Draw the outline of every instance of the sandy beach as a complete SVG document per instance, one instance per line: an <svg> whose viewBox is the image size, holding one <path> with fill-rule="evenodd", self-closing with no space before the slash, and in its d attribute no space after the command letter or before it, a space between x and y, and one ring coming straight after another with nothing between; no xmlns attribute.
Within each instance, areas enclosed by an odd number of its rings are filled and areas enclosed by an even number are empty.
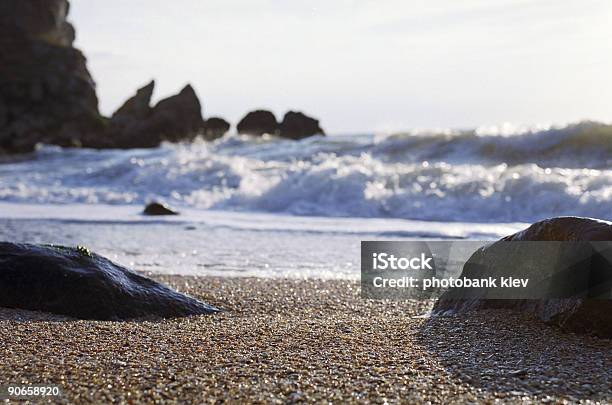
<svg viewBox="0 0 612 405"><path fill-rule="evenodd" d="M163 321L111 322L76 321L33 312L0 310L0 380L6 383L41 384L60 384L64 395L49 401L68 403L150 403L156 401L167 403L257 402L278 403L306 401L440 403L493 402L612 402L612 341L564 333L510 312L484 312L465 318L422 318L432 303L415 301L397 302L364 300L360 298L358 284L352 281L283 280L244 278L153 276L175 288L223 308L221 314Z"/></svg>

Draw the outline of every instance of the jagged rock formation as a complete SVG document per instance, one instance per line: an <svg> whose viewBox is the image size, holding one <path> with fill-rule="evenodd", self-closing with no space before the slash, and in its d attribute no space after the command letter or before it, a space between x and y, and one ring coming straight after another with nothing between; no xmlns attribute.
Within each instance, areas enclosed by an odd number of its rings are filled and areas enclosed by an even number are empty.
<svg viewBox="0 0 612 405"><path fill-rule="evenodd" d="M151 80L147 85L137 90L136 94L124 102L124 104L113 114L111 123L118 125L128 124L131 120L144 120L150 115L151 109L150 105L155 85L155 81Z"/></svg>
<svg viewBox="0 0 612 405"><path fill-rule="evenodd" d="M120 148L138 148L153 147L157 146L163 141L175 142L193 139L199 134L204 132L205 124L201 114L201 104L191 85L185 86L178 94L162 100L152 107L150 103L155 84L152 80L149 84L137 90L136 94L125 102L112 116L110 121L109 142L109 147Z"/></svg>
<svg viewBox="0 0 612 405"><path fill-rule="evenodd" d="M285 114L283 120L279 125L273 113L267 110L256 110L248 113L238 124L237 127L238 133L259 136L265 134L277 135L281 137L296 140L319 134L326 135L319 125L319 121L300 112L290 111Z"/></svg>
<svg viewBox="0 0 612 405"><path fill-rule="evenodd" d="M3 0L0 4L0 153L16 153L32 151L38 142L66 146L106 148L154 147L164 140L174 142L192 139L200 133L211 139L227 131L220 121L212 120L207 130L201 114L201 106L193 88L189 84L176 95L162 100L152 108L150 104L154 81L142 88L119 108L110 121L99 113L95 85L86 65L86 60L82 53L72 46L75 36L74 28L66 19L69 9L68 0Z"/></svg>
<svg viewBox="0 0 612 405"><path fill-rule="evenodd" d="M26 152L32 150L36 143L43 142L66 146L77 146L95 143L99 134L105 127L104 119L99 114L94 82L86 66L86 60L82 53L72 46L75 36L73 27L65 20L70 6L66 0L3 0L0 4L0 152Z"/></svg>
<svg viewBox="0 0 612 405"><path fill-rule="evenodd" d="M140 89L115 112L110 120L100 115L94 82L86 66L86 60L81 52L73 47L75 31L66 19L69 9L68 0L3 0L0 4L0 153L16 153L32 151L38 142L66 146L100 148L122 148L155 147L163 141L176 142L190 140L201 134L207 141L219 138L229 130L230 124L220 118L203 119L200 102L193 88L188 84L178 94L160 101L154 106L149 105L155 85L153 81ZM259 110L248 114L237 126L238 132L259 135L269 133L292 139L297 139L323 132L317 121L300 113L288 112L280 125L271 112Z"/></svg>
<svg viewBox="0 0 612 405"><path fill-rule="evenodd" d="M82 247L72 248L68 247L0 242L0 307L41 311L84 319L101 320L124 320L136 318L169 318L212 313L219 311L215 307L173 290L151 279L144 277Z"/></svg>
<svg viewBox="0 0 612 405"><path fill-rule="evenodd" d="M535 223L526 229L476 251L465 264L460 277L468 279L507 276L529 279L533 286L524 299L509 296L505 298L502 294L516 295L489 288L484 288L475 292L465 288L452 288L445 292L435 304L434 313L463 313L483 309L503 308L529 313L548 323L576 333L588 333L604 337L612 337L612 223L587 218L569 217L558 217ZM574 242L562 245L555 242ZM534 298L539 295L546 298ZM524 244L535 241L539 243Z"/></svg>

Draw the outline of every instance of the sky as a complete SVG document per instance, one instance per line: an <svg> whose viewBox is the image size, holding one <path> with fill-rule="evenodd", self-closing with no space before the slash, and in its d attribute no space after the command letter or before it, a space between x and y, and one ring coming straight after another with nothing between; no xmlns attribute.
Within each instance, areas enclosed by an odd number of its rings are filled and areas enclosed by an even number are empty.
<svg viewBox="0 0 612 405"><path fill-rule="evenodd" d="M612 3L608 0L415 0L393 1L321 0L299 1L267 0L72 0L69 18L77 30L76 44L88 57L88 66L97 84L101 112L109 115L149 79L156 79L155 101L175 93L190 82L200 97L205 117L220 116L234 124L248 111L259 108L271 109L280 119L287 110L300 110L321 120L321 125L329 134L391 132L414 129L472 128L510 123L517 125L560 124L585 119L612 121Z"/></svg>

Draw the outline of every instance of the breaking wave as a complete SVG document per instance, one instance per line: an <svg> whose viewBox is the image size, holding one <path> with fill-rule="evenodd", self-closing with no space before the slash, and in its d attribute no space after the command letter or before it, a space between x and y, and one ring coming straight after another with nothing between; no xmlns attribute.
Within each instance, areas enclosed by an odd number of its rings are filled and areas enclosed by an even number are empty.
<svg viewBox="0 0 612 405"><path fill-rule="evenodd" d="M315 137L296 142L287 140L230 135L211 143L198 141L190 144L166 145L153 149L99 151L42 146L33 155L0 164L0 200L16 202L69 203L141 204L153 199L160 199L172 204L211 209L276 212L304 215L402 218L447 221L499 222L532 221L551 216L578 215L610 219L612 202L612 126L590 121L564 127L509 135L483 134L478 131L398 134L389 136L366 135Z"/></svg>

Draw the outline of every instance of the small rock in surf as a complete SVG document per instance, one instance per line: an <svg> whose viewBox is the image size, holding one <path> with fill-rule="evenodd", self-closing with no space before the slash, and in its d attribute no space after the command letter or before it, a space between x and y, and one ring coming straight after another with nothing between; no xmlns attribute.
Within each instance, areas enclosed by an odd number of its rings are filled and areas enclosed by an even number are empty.
<svg viewBox="0 0 612 405"><path fill-rule="evenodd" d="M166 205L156 202L148 203L143 211L143 215L157 216L170 215L179 215L179 212L174 210Z"/></svg>

